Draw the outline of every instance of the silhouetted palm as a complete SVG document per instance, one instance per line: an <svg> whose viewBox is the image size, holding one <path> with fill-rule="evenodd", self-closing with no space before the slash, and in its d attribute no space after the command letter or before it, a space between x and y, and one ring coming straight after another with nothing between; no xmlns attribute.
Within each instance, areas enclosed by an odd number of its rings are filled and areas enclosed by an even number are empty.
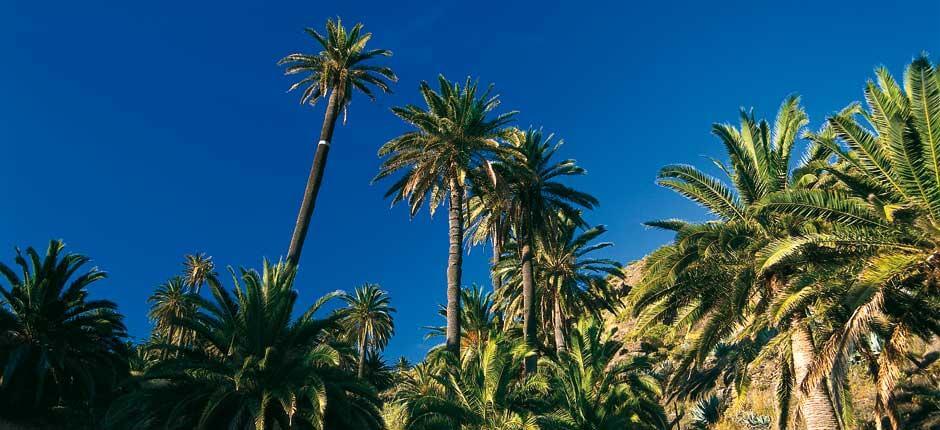
<svg viewBox="0 0 940 430"><path fill-rule="evenodd" d="M272 265L265 262L263 273L243 269L237 274L232 271L237 284L230 294L212 278L209 282L214 301L199 299L199 314L181 321L183 327L196 333L195 347L160 344L153 348L175 352L174 356L150 366L143 378L140 389L121 399L111 410L109 422L114 428L131 429L167 428L172 429L286 429L291 428L328 429L382 429L378 400L373 389L340 367L340 353L326 342L327 332L338 327L339 313L320 320L313 316L323 304L341 294L337 292L323 297L296 318L292 317L297 294L293 287L295 270L287 263Z"/></svg>
<svg viewBox="0 0 940 430"><path fill-rule="evenodd" d="M151 306L148 316L154 325L152 333L156 341L171 344L177 346L189 345L194 339L196 333L181 326L184 320L195 316L197 311L198 295L192 292L181 277L175 277L158 287L154 293L147 299Z"/></svg>
<svg viewBox="0 0 940 430"><path fill-rule="evenodd" d="M89 260L86 256L64 252L64 243L51 240L44 257L31 247L24 252L17 251L15 261L18 271L0 262L0 270L7 285L0 284L1 303L0 312L0 408L3 418L39 425L58 424L95 426L94 421L109 400L116 385L128 375L126 330L115 302L89 299L88 286L104 278L105 273L93 268L83 273L78 273Z"/></svg>

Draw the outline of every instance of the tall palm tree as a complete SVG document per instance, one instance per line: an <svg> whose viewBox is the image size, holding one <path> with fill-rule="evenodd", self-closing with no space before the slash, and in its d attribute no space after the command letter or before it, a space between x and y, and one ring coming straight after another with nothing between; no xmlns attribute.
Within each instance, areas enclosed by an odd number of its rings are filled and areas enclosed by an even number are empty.
<svg viewBox="0 0 940 430"><path fill-rule="evenodd" d="M286 66L285 75L301 75L302 79L293 84L288 91L303 89L301 103L314 104L322 98L329 98L318 144L291 240L287 261L292 264L298 264L313 212L325 169L336 120L341 110L345 113L355 91L359 91L371 99L375 99L373 87L385 93L391 92L389 84L398 80L391 68L371 64L367 61L375 58L391 56L391 51L380 49L367 50L366 46L372 37L372 33L363 33L363 25L359 22L348 31L339 20L327 20L325 36L310 27L304 30L315 40L322 50L316 54L293 53L281 59L277 64Z"/></svg>
<svg viewBox="0 0 940 430"><path fill-rule="evenodd" d="M590 253L612 246L611 242L591 243L606 231L606 227L601 225L578 232L578 227L570 221L546 235L538 254L539 266L548 281L548 290L552 303L552 321L556 351L560 352L566 350L566 337L565 333L568 318L574 313L588 311L597 319L601 310L611 310L615 307L606 293L608 276L620 276L620 264L610 259L591 257Z"/></svg>
<svg viewBox="0 0 940 430"><path fill-rule="evenodd" d="M107 276L95 268L79 273L89 260L86 256L64 252L64 243L51 240L44 257L31 247L24 252L17 251L15 261L18 271L0 262L0 272L8 285L0 285L0 364L0 410L4 418L36 425L65 425L65 419L70 425L95 427L95 414L106 406L112 391L128 374L126 332L122 317L113 301L89 299L88 287Z"/></svg>
<svg viewBox="0 0 940 430"><path fill-rule="evenodd" d="M365 284L356 288L353 294L345 294L340 297L346 304L342 324L348 331L350 338L355 339L358 350L358 377L363 378L365 369L365 363L368 352L384 348L394 332L394 325L392 314L396 310L390 306L390 299L387 293L381 290L378 284Z"/></svg>
<svg viewBox="0 0 940 430"><path fill-rule="evenodd" d="M816 185L818 169L832 153L828 148L811 144L796 170L790 168L792 150L807 122L807 116L794 95L783 102L773 127L766 121L757 121L750 112L742 111L740 128L718 123L712 129L728 151L730 166L714 162L731 180L731 187L691 166L681 165L667 166L660 171L659 183L706 208L716 220L698 224L669 219L648 224L676 232L675 242L653 253L647 261L646 272L639 286L631 292L631 300L643 321L670 321L677 332L691 332L692 352L690 358L701 364L717 346L734 335L753 337L769 327L781 331L776 345L786 340L789 346L780 357L781 374L795 380L797 386L808 380L808 373L817 353L812 328L811 313L806 310L807 302L801 302L782 318L775 319L766 315L770 305L790 288L799 274L813 272L812 266L787 260L778 245L796 231L822 231L826 227L810 217L762 214L758 210L776 195L798 193ZM813 383L797 399L806 428L837 429L839 422L825 383ZM790 400L780 398L782 407Z"/></svg>
<svg viewBox="0 0 940 430"><path fill-rule="evenodd" d="M285 429L289 428L338 429L382 429L379 402L373 388L342 368L340 353L327 339L332 331L339 329L340 314L333 314L323 319L316 318L315 314L326 302L341 295L339 291L324 296L295 318L294 314L297 292L293 287L295 267L282 262L275 265L264 262L263 273L244 269L236 272L230 268L236 286L229 292L212 278L208 284L214 300L198 299L199 313L180 322L184 327L196 333L195 346L154 345L157 350L167 349L179 353L150 366L145 373L139 389L120 399L111 409L108 422L113 428L130 429L166 428L171 429Z"/></svg>
<svg viewBox="0 0 940 430"><path fill-rule="evenodd" d="M592 318L582 318L573 328L571 335L571 349L560 353L557 360L542 360L552 377L553 392L559 405L558 420L562 428L585 430L644 429L664 429L668 427L666 415L658 400L662 393L659 382L651 375L649 363L639 357L618 358L622 345L604 334L603 324Z"/></svg>
<svg viewBox="0 0 940 430"><path fill-rule="evenodd" d="M495 166L506 173L502 175L507 178L509 188L507 214L519 252L523 299L524 337L530 348L537 349L537 313L534 266L534 248L543 236L569 221L579 225L583 223L579 208L592 208L599 203L593 196L569 187L558 181L560 177L581 175L586 172L571 159L555 162L552 158L564 141L552 142L552 135L544 136L540 130L530 129L526 131L515 131L507 137L508 144L514 151L515 156L508 162ZM526 361L526 371L535 371L536 357L528 357Z"/></svg>
<svg viewBox="0 0 940 430"><path fill-rule="evenodd" d="M823 344L815 366L804 385L811 385L846 357L864 334L884 332L885 349L878 359L878 410L886 416L894 429L903 427L892 406L900 366L904 363L911 337L930 338L940 333L939 314L930 298L935 292L937 277L940 273L940 139L940 72L923 56L911 62L905 73L903 88L884 68L876 70L876 80L868 83L865 89L867 110L853 106L828 119L829 134L814 136L814 142L835 153L838 161L827 167L827 172L841 180L841 187L833 190L811 190L772 196L760 209L765 212L817 218L834 224L832 231L801 233L779 243L779 254L791 258L799 258L820 246L836 248L855 257L845 260L865 262L863 268L842 302L852 304L842 327Z"/></svg>
<svg viewBox="0 0 940 430"><path fill-rule="evenodd" d="M433 90L427 82L420 83L420 91L427 106L423 108L415 105L393 108L393 113L416 129L386 142L377 154L386 158L373 182L403 170L407 172L390 187L385 197L392 197L392 203L407 201L413 217L426 201L432 214L444 200L448 200L449 244L447 275L447 347L455 356L459 356L460 332L460 296L462 265L462 247L464 239L465 207L464 199L468 184L487 180L479 177L481 169L491 159L503 156L507 151L496 139L504 135L504 129L516 112L497 114L493 112L499 105L499 97L492 94L492 86L480 93L477 85L468 78L463 87L439 75L439 90Z"/></svg>

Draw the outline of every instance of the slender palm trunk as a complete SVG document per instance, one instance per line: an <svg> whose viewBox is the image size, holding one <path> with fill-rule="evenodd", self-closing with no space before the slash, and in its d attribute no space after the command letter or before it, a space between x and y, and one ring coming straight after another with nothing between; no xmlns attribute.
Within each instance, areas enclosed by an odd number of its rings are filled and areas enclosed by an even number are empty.
<svg viewBox="0 0 940 430"><path fill-rule="evenodd" d="M447 273L447 300L446 317L447 321L446 336L446 348L457 357L459 357L460 343L460 306L460 294L462 270L463 216L463 189L455 180L451 180L450 187L449 218L449 249Z"/></svg>
<svg viewBox="0 0 940 430"><path fill-rule="evenodd" d="M526 344L529 348L535 349L537 345L536 333L537 325L536 317L535 292L533 265L533 253L530 245L526 239L522 246L521 254L522 266L523 300L524 326L524 337ZM525 368L526 372L531 372L535 371L537 358L535 355L525 358Z"/></svg>
<svg viewBox="0 0 940 430"><path fill-rule="evenodd" d="M359 343L359 353L358 372L358 376L360 379L364 377L364 365L366 357L366 340L365 336L360 336Z"/></svg>
<svg viewBox="0 0 940 430"><path fill-rule="evenodd" d="M502 251L502 242L499 232L492 232L492 246L491 269L491 277L493 292L496 292L501 286L501 279L495 268L499 262Z"/></svg>
<svg viewBox="0 0 940 430"><path fill-rule="evenodd" d="M342 95L342 84L335 88L331 93L322 125L320 137L305 189L301 205L292 236L287 258L288 263L296 266L299 262L300 257L312 216L325 169L336 120L341 107Z"/></svg>
<svg viewBox="0 0 940 430"><path fill-rule="evenodd" d="M807 393L796 391L805 428L816 430L839 430L839 424L831 401L826 389L826 382L820 382ZM810 330L804 325L797 322L798 325L791 336L791 345L796 383L794 387L798 390L808 373L810 367L817 357Z"/></svg>
<svg viewBox="0 0 940 430"><path fill-rule="evenodd" d="M567 351L567 347L565 333L565 319L562 310L560 299L560 292L556 288L553 310L553 320L555 344L557 353L561 353Z"/></svg>

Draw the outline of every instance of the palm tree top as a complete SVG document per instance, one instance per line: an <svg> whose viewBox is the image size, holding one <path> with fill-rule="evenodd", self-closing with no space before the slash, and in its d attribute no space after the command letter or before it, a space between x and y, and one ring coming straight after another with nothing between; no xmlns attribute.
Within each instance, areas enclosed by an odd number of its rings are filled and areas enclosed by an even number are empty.
<svg viewBox="0 0 940 430"><path fill-rule="evenodd" d="M391 108L394 114L416 128L386 142L378 151L378 157L386 157L374 182L407 168L407 173L389 189L385 197L392 197L394 204L407 199L413 216L427 198L432 212L443 202L451 186L463 187L484 172L478 167L486 165L493 156L507 153L510 149L500 144L499 139L507 135L506 127L518 111L493 114L500 104L499 96L493 93L493 84L480 92L479 83L468 77L463 86L458 83L449 81L442 75L438 75L439 90L434 90L427 81L420 84L420 91L426 106L409 105Z"/></svg>
<svg viewBox="0 0 940 430"><path fill-rule="evenodd" d="M556 162L552 159L564 143L562 139L555 140L553 134L545 135L541 129L530 128L524 131L517 129L510 130L506 139L508 144L514 151L510 153L511 157L507 162L493 166L504 172L501 176L508 178L510 193L513 197L508 209L508 215L517 228L525 227L534 238L554 227L563 228L565 223L572 222L579 226L584 225L580 208L592 209L599 204L598 200L590 194L575 189L557 180L559 177L584 175L587 171L578 165L574 159L567 159ZM560 217L549 217L544 215L551 212L558 213Z"/></svg>
<svg viewBox="0 0 940 430"><path fill-rule="evenodd" d="M391 93L389 82L397 82L397 75L388 67L368 63L372 58L392 56L392 52L385 49L365 49L373 34L363 31L363 25L358 23L348 30L343 25L340 18L326 20L326 36L311 28L305 28L306 33L316 40L322 50L316 54L294 53L286 56L278 61L278 65L286 66L284 75L302 75L302 79L294 83L288 91L304 88L300 102L312 105L332 91L340 91L340 106L345 107L351 100L353 89L360 91L372 100L375 100L374 87L385 93Z"/></svg>
<svg viewBox="0 0 940 430"><path fill-rule="evenodd" d="M194 253L185 256L184 267L184 277L186 285L192 288L197 288L206 282L210 276L216 276L214 263L212 257L202 253Z"/></svg>
<svg viewBox="0 0 940 430"><path fill-rule="evenodd" d="M352 294L346 294L339 296L347 305L343 312L343 321L352 334L365 336L365 340L369 345L379 348L383 348L394 333L394 324L392 315L397 310L390 305L389 295L376 284L367 283L356 288Z"/></svg>

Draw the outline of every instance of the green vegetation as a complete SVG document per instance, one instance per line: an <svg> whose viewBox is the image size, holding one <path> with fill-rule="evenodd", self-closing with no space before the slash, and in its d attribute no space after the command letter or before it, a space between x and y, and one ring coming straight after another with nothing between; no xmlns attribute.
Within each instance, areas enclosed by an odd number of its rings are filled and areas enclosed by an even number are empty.
<svg viewBox="0 0 940 430"><path fill-rule="evenodd" d="M281 61L289 73L303 76L291 89L303 89L302 103L329 98L321 138L286 262L263 262L261 270L228 268L233 284L224 287L210 256L185 255L183 271L155 289L149 300L153 330L144 342L131 344L115 303L89 298L89 287L106 275L97 269L83 270L89 258L65 252L62 242L52 241L44 256L32 248L16 252L13 266L0 264L0 428L191 429L588 430L617 429L891 429L940 428L940 94L940 73L924 56L911 62L900 85L882 68L865 88L865 105L853 104L831 116L814 133L797 96L786 98L772 122L742 110L739 126L716 124L713 129L726 154L713 164L727 178L718 178L690 165L670 165L661 169L658 182L707 210L707 221L658 220L647 225L675 233L674 240L627 267L597 254L613 244L599 241L607 229L585 220L599 201L568 183L586 172L573 159L558 159L562 143L538 129L520 130L513 126L515 111L498 113L499 98L470 79L461 85L440 77L437 90L421 82L424 106L394 107L392 112L412 128L379 148L382 164L375 180L392 179L386 198L407 203L412 217L426 204L431 212L447 203L450 241L443 326L427 330L445 341L414 366L402 357L391 367L381 354L395 330L393 299L377 283L328 294L306 309L298 308L295 275L338 114L347 107L354 90L372 98L374 87L388 94L393 71L367 62L390 52L364 49L371 36L358 24L348 31L339 22L328 21L326 35L307 29L323 50L316 55L292 54ZM462 286L463 249L488 243L492 248L491 289Z"/></svg>

